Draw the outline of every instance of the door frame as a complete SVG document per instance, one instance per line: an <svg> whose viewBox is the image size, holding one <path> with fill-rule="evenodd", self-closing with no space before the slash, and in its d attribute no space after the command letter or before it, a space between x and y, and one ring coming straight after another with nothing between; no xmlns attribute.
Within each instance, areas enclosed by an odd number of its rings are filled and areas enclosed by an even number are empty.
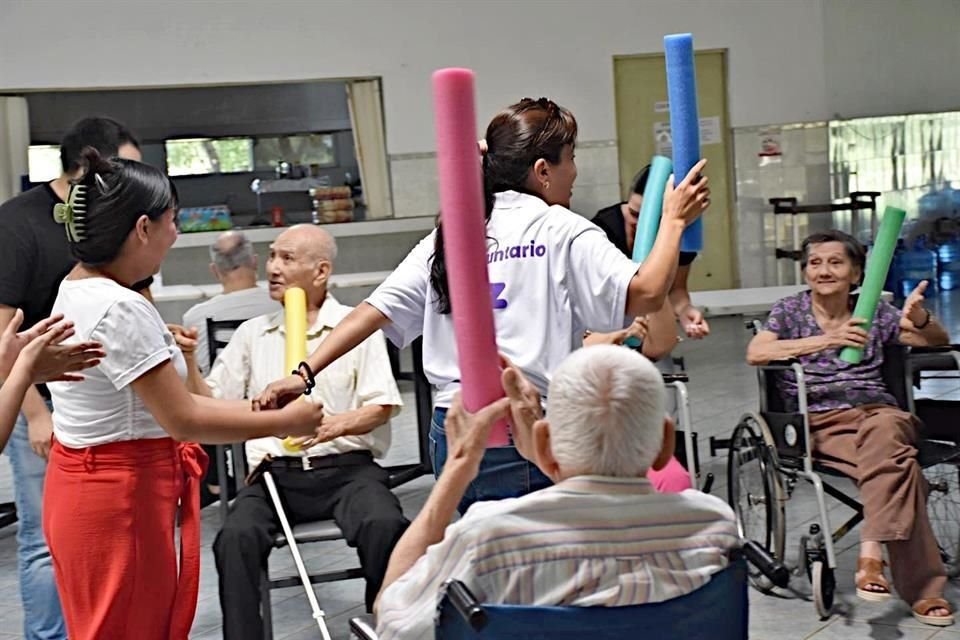
<svg viewBox="0 0 960 640"><path fill-rule="evenodd" d="M712 48L708 49L695 49L694 54L720 54L725 92L722 101L722 119L726 124L722 131L723 145L726 151L727 195L727 209L729 216L730 237L728 251L731 258L732 280L736 288L740 288L739 256L736 250L736 240L738 236L738 218L736 210L736 184L734 139L732 133L732 125L729 113L729 48ZM616 66L618 61L634 59L664 58L664 53L638 53L634 54L613 54L611 69L614 94L613 101L615 126L618 148L619 150L619 140L620 124L616 106L617 100ZM621 198L625 195L625 190L630 186L623 184L621 173L618 165L618 175Z"/></svg>

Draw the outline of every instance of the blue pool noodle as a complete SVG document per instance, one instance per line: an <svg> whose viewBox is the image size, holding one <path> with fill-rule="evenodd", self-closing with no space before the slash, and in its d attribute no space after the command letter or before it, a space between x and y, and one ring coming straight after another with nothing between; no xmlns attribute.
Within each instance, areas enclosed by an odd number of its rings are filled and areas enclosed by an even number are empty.
<svg viewBox="0 0 960 640"><path fill-rule="evenodd" d="M633 262L642 263L647 257L652 249L659 229L665 189L673 167L671 160L663 156L654 156L651 163L646 186L644 190L642 204L640 209L638 225L636 231L632 257Z"/></svg>
<svg viewBox="0 0 960 640"><path fill-rule="evenodd" d="M692 34L676 34L664 36L667 87L670 116L675 184L683 180L691 168L701 159L693 43ZM681 251L700 252L703 248L702 220L699 218L685 229L681 243Z"/></svg>

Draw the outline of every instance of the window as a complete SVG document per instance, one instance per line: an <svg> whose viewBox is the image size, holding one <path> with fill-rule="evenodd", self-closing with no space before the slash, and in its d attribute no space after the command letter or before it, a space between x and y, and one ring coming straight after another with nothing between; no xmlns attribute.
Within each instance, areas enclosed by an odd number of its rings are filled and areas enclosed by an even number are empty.
<svg viewBox="0 0 960 640"><path fill-rule="evenodd" d="M298 164L306 168L329 168L337 165L337 154L334 134L328 133L312 133L306 134L265 137L259 137L254 140L254 155L256 170L274 170L278 162L286 161L292 164Z"/></svg>
<svg viewBox="0 0 960 640"><path fill-rule="evenodd" d="M62 171L59 145L30 145L28 149L28 165L29 179L31 183L39 183L51 181L59 177Z"/></svg>
<svg viewBox="0 0 960 640"><path fill-rule="evenodd" d="M165 141L167 173L172 176L200 175L249 172L253 170L252 138L227 138L219 139L197 138L170 140Z"/></svg>

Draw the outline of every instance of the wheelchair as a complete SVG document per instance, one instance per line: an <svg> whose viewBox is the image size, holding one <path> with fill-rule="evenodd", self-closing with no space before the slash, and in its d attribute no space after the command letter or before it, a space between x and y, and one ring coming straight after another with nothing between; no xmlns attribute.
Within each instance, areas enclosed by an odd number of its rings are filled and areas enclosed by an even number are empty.
<svg viewBox="0 0 960 640"><path fill-rule="evenodd" d="M462 581L452 580L445 584L438 608L435 637L440 640L535 640L545 638L556 640L580 640L587 637L597 640L617 639L637 637L641 628L644 636L655 638L677 637L693 640L745 640L748 636L747 563L741 553L733 552L729 565L712 576L710 582L689 594L663 602L617 607L598 607L495 605L481 603ZM377 640L372 617L365 616L350 619L351 632L358 640Z"/></svg>
<svg viewBox="0 0 960 640"><path fill-rule="evenodd" d="M819 518L800 539L798 562L792 574L805 574L811 583L814 606L822 619L831 614L835 595L836 543L863 519L863 505L821 477L848 477L819 463L809 450L810 432L804 372L796 361L774 362L757 368L760 396L759 412L745 414L737 424L729 441L717 443L728 448L728 500L738 518L741 538L757 542L776 560L784 563L786 538L785 506L800 479L810 483L815 491ZM925 348L892 345L884 348L883 380L900 407L918 417L924 425L918 445L918 461L929 484L928 514L948 576L953 578L960 574L960 428L956 428L960 401L915 397L914 390L932 378L958 378L941 372L960 372L960 353L957 346ZM797 378L798 398L792 407L778 392L773 377L791 370ZM853 510L853 515L836 529L831 529L824 495L829 495ZM755 588L768 593L776 586L767 576L751 567L748 579ZM757 332L761 324L755 320L746 325Z"/></svg>

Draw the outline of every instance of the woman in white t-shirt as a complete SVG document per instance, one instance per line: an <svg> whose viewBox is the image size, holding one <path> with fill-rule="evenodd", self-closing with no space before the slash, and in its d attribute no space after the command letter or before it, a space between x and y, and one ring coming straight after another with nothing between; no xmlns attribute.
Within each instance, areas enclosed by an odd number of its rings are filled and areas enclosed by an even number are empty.
<svg viewBox="0 0 960 640"><path fill-rule="evenodd" d="M93 148L84 151L86 173L72 189L67 203L57 207L53 215L65 225L72 252L79 262L61 284L53 310L73 320L77 339L100 342L106 355L97 366L88 370L81 382L51 383L54 434L45 483L43 526L50 550L69 637L73 640L91 640L95 638L186 639L195 613L199 572L199 481L207 460L199 446L184 441L223 443L270 435L313 434L322 419L322 406L308 402L293 403L281 411L253 412L248 403L218 401L189 394L183 381L186 374L184 359L154 306L128 286L156 272L176 237L176 194L168 178L155 168L134 161L102 159ZM180 508L180 563L174 544L178 504Z"/></svg>
<svg viewBox="0 0 960 640"><path fill-rule="evenodd" d="M570 112L546 98L522 100L497 114L487 128L483 169L488 241L487 264L492 291L476 295L492 295L498 347L545 396L551 373L569 353L579 347L585 330L611 331L625 327L630 318L660 309L670 288L677 265L681 233L710 204L706 177L693 183L706 161L701 161L675 189L668 188L659 234L649 258L639 267L612 245L599 227L568 209L577 172L573 157L578 125ZM307 360L311 368L319 371L380 328L395 344L404 346L422 334L424 372L436 390L434 416L430 437L435 474L440 472L446 459L445 412L460 384L446 273L442 235L436 230L420 242L377 290L345 319ZM551 483L512 447L487 449L479 474L461 504L461 512L474 501L519 496ZM282 404L305 389L304 381L290 376L272 384L255 401L266 407Z"/></svg>

